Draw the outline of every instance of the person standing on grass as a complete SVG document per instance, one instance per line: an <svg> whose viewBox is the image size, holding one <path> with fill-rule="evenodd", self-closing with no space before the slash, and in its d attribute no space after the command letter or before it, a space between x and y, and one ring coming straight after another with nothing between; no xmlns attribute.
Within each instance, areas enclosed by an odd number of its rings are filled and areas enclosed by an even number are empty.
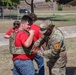
<svg viewBox="0 0 76 75"><path fill-rule="evenodd" d="M66 71L67 57L66 50L65 46L63 33L54 25L50 23L52 22L49 20L45 20L44 23L43 22L40 26L40 32L43 34L40 39L35 42L33 48L32 52L33 54L37 54L41 56L44 56L47 60L47 65L49 69L49 75L66 75ZM36 48L41 46L43 43L46 43L46 49L43 51L38 50L37 52Z"/></svg>
<svg viewBox="0 0 76 75"><path fill-rule="evenodd" d="M20 25L20 21L14 21L13 26L14 27L10 29L5 33L4 38L9 39L9 38L11 34L12 33L17 31Z"/></svg>
<svg viewBox="0 0 76 75"><path fill-rule="evenodd" d="M40 27L35 24L35 23L37 20L37 15L33 13L30 13L29 15L32 19L33 20L33 24L32 24L30 29L35 30L34 38L34 42L36 42L42 35L40 32ZM40 55L35 54L34 60L35 60L38 66L39 74L40 75L44 75L44 61L43 57L39 56ZM39 51L41 48L38 48Z"/></svg>

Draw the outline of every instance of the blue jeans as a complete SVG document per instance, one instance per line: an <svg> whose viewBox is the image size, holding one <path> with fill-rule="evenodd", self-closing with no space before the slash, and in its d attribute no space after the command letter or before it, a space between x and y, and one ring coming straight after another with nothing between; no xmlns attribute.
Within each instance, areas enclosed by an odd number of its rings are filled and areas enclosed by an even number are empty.
<svg viewBox="0 0 76 75"><path fill-rule="evenodd" d="M23 60L17 59L19 60L16 60L12 63L14 63L13 74L14 75L35 75L35 70L34 65L32 60Z"/></svg>
<svg viewBox="0 0 76 75"><path fill-rule="evenodd" d="M44 58L40 56L36 55L35 55L34 59L36 62L38 66L39 74L40 75L44 75Z"/></svg>

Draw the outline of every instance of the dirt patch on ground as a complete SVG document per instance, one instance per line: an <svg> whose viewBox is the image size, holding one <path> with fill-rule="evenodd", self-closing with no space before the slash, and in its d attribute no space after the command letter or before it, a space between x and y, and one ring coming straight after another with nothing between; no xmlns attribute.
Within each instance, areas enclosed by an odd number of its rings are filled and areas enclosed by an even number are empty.
<svg viewBox="0 0 76 75"><path fill-rule="evenodd" d="M9 20L11 21L5 20L0 20L0 33L4 33L9 30L9 29L13 27L13 24L14 20Z"/></svg>

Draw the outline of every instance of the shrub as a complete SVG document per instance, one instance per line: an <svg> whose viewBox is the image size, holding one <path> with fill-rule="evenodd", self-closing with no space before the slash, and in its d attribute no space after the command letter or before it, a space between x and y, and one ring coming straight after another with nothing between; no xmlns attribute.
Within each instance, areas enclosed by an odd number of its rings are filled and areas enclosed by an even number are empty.
<svg viewBox="0 0 76 75"><path fill-rule="evenodd" d="M58 11L62 11L62 9L61 5L58 5Z"/></svg>

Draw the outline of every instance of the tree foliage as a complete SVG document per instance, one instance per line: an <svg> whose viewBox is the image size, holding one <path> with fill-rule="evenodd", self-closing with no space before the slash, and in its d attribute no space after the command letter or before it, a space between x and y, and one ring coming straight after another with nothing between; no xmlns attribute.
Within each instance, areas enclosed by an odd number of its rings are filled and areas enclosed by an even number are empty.
<svg viewBox="0 0 76 75"><path fill-rule="evenodd" d="M20 4L20 0L0 0L0 6L18 6L16 5Z"/></svg>
<svg viewBox="0 0 76 75"><path fill-rule="evenodd" d="M76 6L76 0L74 0L68 3L71 4L69 5Z"/></svg>
<svg viewBox="0 0 76 75"><path fill-rule="evenodd" d="M60 4L65 4L71 1L74 1L72 0L58 0L56 1Z"/></svg>
<svg viewBox="0 0 76 75"><path fill-rule="evenodd" d="M45 0L45 2L48 2L52 0L50 0Z"/></svg>

